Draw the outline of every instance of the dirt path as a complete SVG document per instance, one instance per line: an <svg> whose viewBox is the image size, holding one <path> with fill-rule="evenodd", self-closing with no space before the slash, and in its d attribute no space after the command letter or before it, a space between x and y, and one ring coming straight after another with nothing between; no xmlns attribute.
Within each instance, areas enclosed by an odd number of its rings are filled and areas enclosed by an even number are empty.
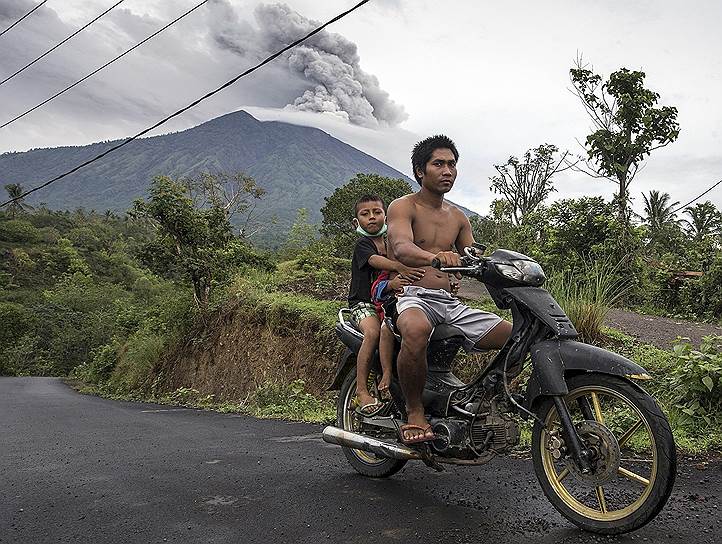
<svg viewBox="0 0 722 544"><path fill-rule="evenodd" d="M705 335L722 335L722 327L713 324L693 322L663 317L640 314L628 310L614 309L609 312L606 322L608 326L618 329L644 342L649 343L661 348L669 348L674 340L679 336L689 338L694 346L698 346Z"/></svg>
<svg viewBox="0 0 722 544"><path fill-rule="evenodd" d="M640 314L628 310L614 309L608 313L606 324L636 338L642 342L648 343L667 350L678 336L690 338L692 344L698 346L704 336L711 335L722 335L722 327L708 323L701 323L663 317ZM488 294L482 284L476 281L462 280L462 285L458 295L462 298L473 299L488 298Z"/></svg>

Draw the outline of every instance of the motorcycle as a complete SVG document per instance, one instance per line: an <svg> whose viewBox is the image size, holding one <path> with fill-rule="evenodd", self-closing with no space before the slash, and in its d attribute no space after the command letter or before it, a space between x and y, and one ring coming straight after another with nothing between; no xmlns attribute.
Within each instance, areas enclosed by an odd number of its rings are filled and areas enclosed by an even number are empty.
<svg viewBox="0 0 722 544"><path fill-rule="evenodd" d="M676 477L676 450L669 423L656 401L638 384L652 378L645 369L625 357L579 341L575 326L549 292L541 287L546 279L541 266L528 256L501 248L484 257L482 245L464 249L460 267L441 268L437 259L432 265L443 272L456 273L483 282L497 307L511 310L513 326L509 340L486 367L469 383L462 382L450 369L465 337L451 325L436 326L429 340L427 352L428 372L422 400L435 436L434 441L407 445L400 440L399 427L405 423L405 402L395 369L390 391L392 399L379 412L369 416L354 409L356 382L355 358L364 336L346 317L347 309L340 310L335 332L346 347L329 390L339 390L336 425L324 428L323 440L343 447L343 454L357 473L381 479L397 473L410 460L419 460L439 471L446 464L473 466L487 463L497 455L509 453L520 441L520 418L532 422L531 452L535 474L546 497L565 518L584 530L602 534L622 534L648 524L666 505ZM368 386L378 397L379 361L376 353ZM512 392L511 382L531 364L522 392ZM400 346L397 338L394 360Z"/></svg>

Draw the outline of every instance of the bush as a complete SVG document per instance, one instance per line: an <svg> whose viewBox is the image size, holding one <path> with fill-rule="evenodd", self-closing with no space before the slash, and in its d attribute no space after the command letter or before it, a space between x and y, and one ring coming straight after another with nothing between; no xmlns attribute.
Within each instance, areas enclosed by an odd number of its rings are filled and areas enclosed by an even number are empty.
<svg viewBox="0 0 722 544"><path fill-rule="evenodd" d="M0 241L19 243L31 243L41 241L41 232L29 222L23 220L15 219L0 222Z"/></svg>
<svg viewBox="0 0 722 544"><path fill-rule="evenodd" d="M548 280L546 287L565 311L577 330L582 340L586 342L593 343L600 339L606 315L613 306L624 294L628 289L628 285L617 277L617 266L607 261L598 261L584 267L584 271L564 271L553 276Z"/></svg>
<svg viewBox="0 0 722 544"><path fill-rule="evenodd" d="M708 336L703 339L699 350L695 350L689 342L678 342L674 347L673 352L677 363L670 369L670 382L672 399L676 406L690 419L703 419L708 425L714 420L722 419L722 336Z"/></svg>
<svg viewBox="0 0 722 544"><path fill-rule="evenodd" d="M27 334L6 346L4 350L0 353L0 375L18 375L22 376L39 375L56 375L63 374L55 368L49 353L42 345L41 340L36 336L31 334Z"/></svg>
<svg viewBox="0 0 722 544"><path fill-rule="evenodd" d="M98 384L107 380L115 366L118 354L118 347L114 344L107 344L97 348L92 351L92 360L89 362L85 362L77 366L71 371L70 376L91 384Z"/></svg>
<svg viewBox="0 0 722 544"><path fill-rule="evenodd" d="M305 391L305 382L301 380L296 380L288 384L284 384L269 382L261 385L253 394L251 404L254 408L255 415L262 417L273 417L322 423L332 421L335 417L335 409L333 403L324 401Z"/></svg>
<svg viewBox="0 0 722 544"><path fill-rule="evenodd" d="M164 336L141 330L132 335L119 351L118 360L108 383L116 390L122 392L128 392L141 390L149 386L148 382L154 365L159 359L165 347L166 340Z"/></svg>

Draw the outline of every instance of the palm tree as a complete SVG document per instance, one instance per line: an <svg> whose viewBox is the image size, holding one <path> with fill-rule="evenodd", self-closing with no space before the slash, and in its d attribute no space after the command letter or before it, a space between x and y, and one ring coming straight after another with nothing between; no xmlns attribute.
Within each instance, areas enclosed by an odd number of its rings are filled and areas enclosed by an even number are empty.
<svg viewBox="0 0 722 544"><path fill-rule="evenodd" d="M24 202L24 198L20 198L24 191L22 185L17 183L15 184L6 184L4 187L9 195L10 201L7 208L9 215L14 218L17 213L22 213L33 210L35 208Z"/></svg>
<svg viewBox="0 0 722 544"><path fill-rule="evenodd" d="M718 234L722 229L722 216L711 201L696 204L694 207L686 207L685 212L690 216L691 220L683 220L687 228L687 233L696 240L700 240L705 236Z"/></svg>
<svg viewBox="0 0 722 544"><path fill-rule="evenodd" d="M673 211L675 207L679 205L678 201L670 203L670 195L667 193L661 193L656 190L651 190L648 196L643 193L645 204L643 221L649 226L652 232L659 232L664 226L677 223L676 215Z"/></svg>

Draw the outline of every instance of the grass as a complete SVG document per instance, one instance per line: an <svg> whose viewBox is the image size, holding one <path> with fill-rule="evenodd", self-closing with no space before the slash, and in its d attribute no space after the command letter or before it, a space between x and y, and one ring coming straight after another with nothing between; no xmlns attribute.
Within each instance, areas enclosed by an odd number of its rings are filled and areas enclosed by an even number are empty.
<svg viewBox="0 0 722 544"><path fill-rule="evenodd" d="M584 274L574 271L565 271L552 276L547 281L545 286L564 310L574 325L583 341L593 343L601 338L605 319L609 311L625 294L629 289L629 284L619 279L617 274L618 266L608 261L596 261L586 266Z"/></svg>
<svg viewBox="0 0 722 544"><path fill-rule="evenodd" d="M195 389L182 387L171 392L158 395L145 395L138 392L122 393L105 385L94 385L74 380L65 381L80 393L94 395L113 400L148 402L166 405L178 406L215 411L223 413L237 413L265 419L280 419L313 423L332 423L336 418L335 400L331 394L318 397L308 393L302 380L297 380L289 384L283 384L275 382L267 382L239 402L219 401L212 395L204 395Z"/></svg>

